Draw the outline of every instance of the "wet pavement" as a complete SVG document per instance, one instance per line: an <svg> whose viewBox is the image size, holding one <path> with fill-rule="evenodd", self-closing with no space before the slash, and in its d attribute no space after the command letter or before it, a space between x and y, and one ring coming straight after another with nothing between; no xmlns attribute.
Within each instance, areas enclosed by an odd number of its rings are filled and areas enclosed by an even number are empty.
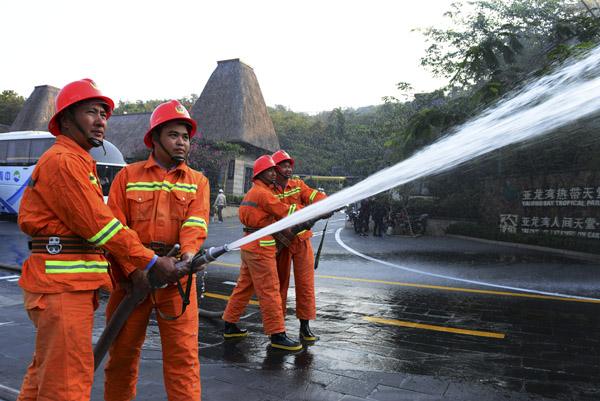
<svg viewBox="0 0 600 401"><path fill-rule="evenodd" d="M321 340L298 353L288 354L270 349L264 334L257 305L250 304L242 325L249 329L250 337L240 341L224 341L220 333L222 322L202 317L200 325L201 369L203 400L456 400L541 400L600 401L600 266L546 253L449 237L360 237L344 227L343 214L336 214L330 221L319 268L316 272L317 320L311 325ZM0 270L0 398L11 399L7 389L18 389L33 349L34 331L22 307L20 291L15 281L18 272ZM230 252L209 266L201 307L213 311L222 310L238 276L239 252ZM162 383L161 358L157 325L152 321L144 347L137 399L166 400ZM0 223L0 263L17 264L26 253L25 242L13 223ZM222 245L236 239L241 232L238 222L231 218L223 224L212 224L206 246ZM294 314L293 285L288 298L287 333L296 337L299 326ZM97 372L92 399L102 400L102 371ZM103 303L97 314L94 342L104 326ZM312 240L316 248L319 234Z"/></svg>

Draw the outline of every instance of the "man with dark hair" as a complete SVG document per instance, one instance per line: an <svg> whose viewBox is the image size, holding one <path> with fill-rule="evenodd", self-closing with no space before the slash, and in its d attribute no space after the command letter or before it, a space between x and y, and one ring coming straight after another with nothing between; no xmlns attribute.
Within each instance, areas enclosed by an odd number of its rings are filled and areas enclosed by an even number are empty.
<svg viewBox="0 0 600 401"><path fill-rule="evenodd" d="M285 330L285 322L283 318L276 259L276 242L273 236L269 235L241 247L241 263L239 278L223 315L225 326L223 334L226 339L243 337L247 335L247 330L238 328L236 324L239 320L254 291L258 296L265 333L270 336L271 347L288 351L297 351L302 349L302 345L288 337ZM275 181L275 164L271 156L265 155L260 157L254 162L253 175L253 185L240 204L239 217L246 235L259 229L265 227L294 212L299 206L294 204L290 205L282 203L273 194L273 185Z"/></svg>
<svg viewBox="0 0 600 401"><path fill-rule="evenodd" d="M181 245L181 259L189 261L199 250L207 236L210 203L208 179L200 173L190 168L186 163L190 147L190 139L197 133L196 123L178 101L172 100L156 107L150 119L150 127L144 139L145 145L153 150L148 160L130 164L120 171L116 176L109 195L109 205L121 222L135 231L143 242L160 254L167 254L176 243ZM156 308L162 346L163 372L168 399L172 401L198 401L201 395L200 370L198 355L198 307L195 282L190 283L189 305L184 308L184 300L180 292L190 278L186 278L178 286L172 285L156 290L136 307L109 351L110 356L105 369L105 401L132 400L136 395L136 386L140 354L151 312ZM107 322L111 317L131 286L145 284L128 280L121 267L117 262L113 268L117 288L110 297L106 311Z"/></svg>
<svg viewBox="0 0 600 401"><path fill-rule="evenodd" d="M113 101L102 94L92 79L83 79L71 83L62 88L56 99L56 112L49 123L49 131L57 137L54 145L42 155L34 170L21 202L18 220L20 228L31 237L31 254L23 265L19 286L23 288L25 309L36 328L36 342L33 360L24 379L18 400L46 400L53 399L69 401L89 400L94 374L94 358L91 339L93 326L94 312L98 305L98 289L111 287L105 250L124 266L127 275L145 275L144 270L151 269L165 281L176 281L179 275L173 258L157 256L153 251L144 247L136 234L121 223L104 203L95 163L89 152L92 147L102 146L107 122L114 108Z"/></svg>
<svg viewBox="0 0 600 401"><path fill-rule="evenodd" d="M314 280L314 254L311 242L312 232L309 228L297 233L291 240L289 246L283 247L277 256L278 272L282 302L282 311L285 319L287 308L287 296L289 285L291 269L293 265L296 299L296 315L300 322L300 329L299 336L302 341L309 343L313 343L319 339L312 331L309 325L310 320L316 320L316 304ZM285 150L279 150L272 155L273 159L277 165L277 184L274 192L280 200L287 204L293 204L308 206L327 197L323 192L309 187L302 179L292 177L294 160Z"/></svg>

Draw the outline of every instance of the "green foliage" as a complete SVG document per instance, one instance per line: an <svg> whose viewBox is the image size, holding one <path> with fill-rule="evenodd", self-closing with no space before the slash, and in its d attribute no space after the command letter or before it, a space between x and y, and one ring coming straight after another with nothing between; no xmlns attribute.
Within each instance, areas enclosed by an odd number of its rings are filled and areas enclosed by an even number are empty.
<svg viewBox="0 0 600 401"><path fill-rule="evenodd" d="M437 75L450 78L450 85L470 87L484 80L517 80L532 70L543 68L549 61L544 55L569 42L597 41L600 28L598 20L586 12L578 0L488 0L467 3L460 1L453 4L451 10L445 14L452 20L451 28L443 29L432 27L422 30L430 45L421 61L422 65L428 67Z"/></svg>
<svg viewBox="0 0 600 401"><path fill-rule="evenodd" d="M366 110L341 109L337 108L330 112L323 112L315 116L310 116L304 113L296 113L281 106L268 109L280 142L281 147L289 152L296 160L295 171L300 174L323 175L366 176L384 167L388 159L383 143L388 139L389 121L390 115L381 110L382 106Z"/></svg>
<svg viewBox="0 0 600 401"><path fill-rule="evenodd" d="M5 90L0 93L0 124L10 125L14 120L22 108L25 102L25 98L19 95L13 90Z"/></svg>
<svg viewBox="0 0 600 401"><path fill-rule="evenodd" d="M118 115L122 114L143 113L151 112L160 104L168 101L171 99L152 99L150 100L138 100L133 102L120 100L115 108L114 113ZM190 94L192 95L178 99L182 104L189 111L198 98L198 94Z"/></svg>
<svg viewBox="0 0 600 401"><path fill-rule="evenodd" d="M243 148L239 145L225 142L220 142L212 143L200 138L196 137L191 141L190 153L188 161L190 166L195 169L203 172L209 180L211 187L211 193L216 194L222 185L222 178L220 175L229 161L236 158L243 152Z"/></svg>

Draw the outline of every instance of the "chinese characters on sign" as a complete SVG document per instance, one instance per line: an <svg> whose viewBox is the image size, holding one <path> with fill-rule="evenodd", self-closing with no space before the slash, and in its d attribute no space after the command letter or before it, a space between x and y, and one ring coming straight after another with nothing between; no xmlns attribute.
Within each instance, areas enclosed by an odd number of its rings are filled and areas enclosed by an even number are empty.
<svg viewBox="0 0 600 401"><path fill-rule="evenodd" d="M528 189L521 192L521 204L525 207L562 207L573 206L577 207L600 206L600 186L576 186L569 188L560 187L556 188L532 189Z"/></svg>
<svg viewBox="0 0 600 401"><path fill-rule="evenodd" d="M573 237L600 239L600 218L592 217L575 217L521 216L513 214L500 214L500 231L504 233L546 234Z"/></svg>
<svg viewBox="0 0 600 401"><path fill-rule="evenodd" d="M526 210L520 214L500 214L499 228L502 233L544 234L558 236L583 238L600 239L600 216L596 217L597 213L591 213L592 208L600 207L600 185L581 185L577 186L528 189L521 191L521 205ZM542 209L544 207L553 209Z"/></svg>

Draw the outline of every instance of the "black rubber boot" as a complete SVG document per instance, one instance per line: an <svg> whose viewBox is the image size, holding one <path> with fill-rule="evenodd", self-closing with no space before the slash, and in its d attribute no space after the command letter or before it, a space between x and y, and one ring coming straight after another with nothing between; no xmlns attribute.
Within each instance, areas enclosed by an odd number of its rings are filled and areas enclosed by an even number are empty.
<svg viewBox="0 0 600 401"><path fill-rule="evenodd" d="M309 320L304 320L300 319L300 337L301 341L308 342L314 342L319 340L319 337L314 334L311 330L309 324Z"/></svg>
<svg viewBox="0 0 600 401"><path fill-rule="evenodd" d="M298 342L294 341L287 336L285 332L280 332L282 333L272 334L270 337L271 343L271 347L288 351L298 351L302 349L302 344Z"/></svg>
<svg viewBox="0 0 600 401"><path fill-rule="evenodd" d="M231 339L247 337L248 333L246 329L241 329L234 323L232 323L225 321L223 333L224 338L227 339Z"/></svg>

